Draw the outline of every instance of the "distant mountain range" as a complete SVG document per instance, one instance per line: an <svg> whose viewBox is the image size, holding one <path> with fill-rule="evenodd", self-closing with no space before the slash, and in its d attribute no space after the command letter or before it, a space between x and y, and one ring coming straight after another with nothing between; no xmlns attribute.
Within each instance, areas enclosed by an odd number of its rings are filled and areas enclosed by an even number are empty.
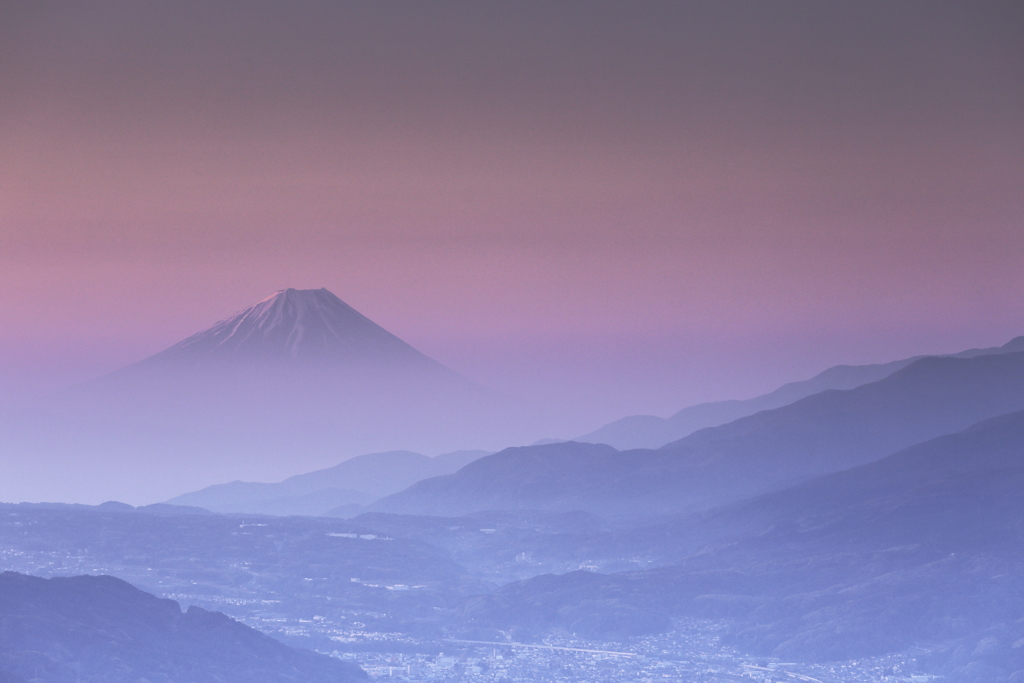
<svg viewBox="0 0 1024 683"><path fill-rule="evenodd" d="M335 467L292 477L277 484L240 482L216 485L171 499L171 503L197 506L221 512L352 516L377 499L398 492L420 480L451 473L486 453L481 451L450 454L432 459L405 450L355 457ZM470 485L470 498L477 495L481 500L471 505L466 496L460 496L463 505L452 510L439 505L428 508L431 513L464 513L492 507L496 509L549 509L551 494L561 498L555 509L571 509L576 505L589 509L590 502L574 498L579 492L568 482L603 456L602 465L594 472L615 473L628 478L627 470L619 471L620 460L607 449L563 446L545 449L549 473L544 479L550 492L547 498L527 486L517 489L520 499L486 499L489 482L509 481L508 477L484 473L480 485ZM826 390L855 388L883 379L925 356L876 365L858 366L835 366L806 381L790 383L769 394L746 401L731 401L693 406L666 420L645 416L660 422L662 439L682 426L721 420L783 406ZM194 365L225 354L233 358L241 345L258 331L262 320L281 318L285 298L272 298L235 319L193 337L146 362L163 363L184 353ZM1024 337L1018 337L1001 347L972 349L944 357L964 358L1011 353L1024 346ZM291 347L294 357L322 355L320 344L309 350L293 341L286 344L278 340L271 348ZM313 292L313 299L325 298L331 307L341 308L342 317L360 316L324 290ZM312 340L333 339L339 335L313 326ZM588 462L573 462L573 453L588 452ZM245 358L261 353L262 345L245 350ZM391 510L391 501L374 508ZM538 445L548 446L564 442L552 440ZM326 324L318 314L314 319L323 328ZM374 339L384 331L364 334ZM518 463L511 464L514 470L522 469ZM366 324L356 319L355 328ZM563 452L569 459L559 460Z"/></svg>
<svg viewBox="0 0 1024 683"><path fill-rule="evenodd" d="M213 486L169 499L168 504L194 506L217 512L254 513L277 515L309 515L354 516L365 505L387 495L401 491L417 481L454 472L470 462L488 454L488 451L459 451L431 457L407 451L394 451L356 456L330 468L291 477L279 483L254 483L237 481Z"/></svg>
<svg viewBox="0 0 1024 683"><path fill-rule="evenodd" d="M238 602L287 596L298 605L319 605L326 595L379 616L379 629L407 628L494 636L495 629L540 634L555 628L602 640L656 631L683 615L731 619L730 642L750 652L797 660L860 657L929 642L932 668L955 680L1009 681L1024 668L1021 577L1024 572L1024 507L1018 494L1024 481L1024 337L1001 347L859 367L841 366L756 399L696 406L632 432L620 420L616 444L688 433L657 448L618 449L605 443L561 442L488 451L454 451L432 458L398 446L346 459L362 443L456 443L517 438L539 423L370 322L325 290L286 290L144 361L78 387L43 409L4 418L5 466L85 488L111 484L110 498L153 479L162 499L196 481L227 481L247 472L278 483L231 482L193 491L156 506L12 506L0 530L21 561L54 572L46 557L33 564L38 547L54 553L52 561L105 563L153 590L183 589ZM216 613L181 609L128 586L85 577L62 584L11 574L0 577L0 677L70 681L86 660L110 676L119 658L137 680L188 679L192 666L223 673L222 680L350 680L360 671L277 644ZM369 511L354 520L258 517L257 521L216 514L349 516ZM52 587L71 586L87 597L47 597ZM582 565L613 573L568 571Z"/></svg>
<svg viewBox="0 0 1024 683"><path fill-rule="evenodd" d="M47 399L0 416L0 453L7 463L0 499L116 499L140 502L158 500L205 485L237 479L276 481L298 472L315 470L361 453L402 449L434 453L532 442L558 421L479 386L431 359L365 317L326 290L285 290L151 357Z"/></svg>
<svg viewBox="0 0 1024 683"><path fill-rule="evenodd" d="M6 571L0 575L0 679L5 683L94 681L98 683L136 683L140 681L221 681L225 683L286 683L299 680L311 683L351 683L368 679L359 666L316 653L289 647L222 614L192 607L183 613L177 602L150 595L121 580L108 576L85 576L45 579Z"/></svg>
<svg viewBox="0 0 1024 683"><path fill-rule="evenodd" d="M584 442L608 444L620 450L643 448L657 448L682 438L700 429L724 424L745 416L787 405L805 397L830 389L845 390L880 380L925 356L915 357L879 364L853 366L841 365L830 368L807 380L789 383L767 394L746 400L730 400L699 404L685 408L667 418L662 418L651 415L638 415L622 418L573 440ZM1020 336L1000 347L968 350L946 356L956 358L965 358L1003 353L1024 352L1024 336Z"/></svg>
<svg viewBox="0 0 1024 683"><path fill-rule="evenodd" d="M1015 682L1024 678L1024 621L1024 592L1019 588L1024 556L1024 414L1022 410L981 422L960 432L931 439L877 461L729 506L697 519L690 517L630 531L629 535L692 549L686 558L667 567L605 576L584 572L532 578L465 602L463 617L468 624L535 631L561 627L590 637L609 638L666 628L670 617L684 615L730 619L735 625L727 640L746 651L791 660L832 660L862 657L926 644L930 653L921 657L922 665L952 681Z"/></svg>
<svg viewBox="0 0 1024 683"><path fill-rule="evenodd" d="M968 358L924 357L879 381L848 390L830 390L717 427L704 429L659 449L619 452L609 446L570 442L508 449L475 461L454 474L425 480L369 506L371 510L407 514L457 515L494 509L585 510L608 516L632 517L708 508L787 486L795 482L870 462L895 451L939 435L962 429L979 420L1024 408L1024 353L1005 353Z"/></svg>
<svg viewBox="0 0 1024 683"><path fill-rule="evenodd" d="M261 599L273 595L276 610L302 620L330 606L335 617L354 608L375 614L376 629L489 640L508 637L527 642L556 630L603 642L670 628L674 617L711 618L730 624L724 640L746 652L793 661L857 658L914 648L920 669L945 675L949 682L1017 683L1024 674L1023 623L1024 525L1024 409L924 441L871 462L697 514L671 514L652 519L606 521L591 513L482 512L459 518L370 513L351 519L227 516L176 506L0 505L0 537L10 562L48 573L101 565L149 589L216 601L241 614L262 613ZM990 397L1007 389L990 376L1014 374L1011 355L971 359L927 359L875 384L890 387L887 400L867 385L851 391L881 402L878 411L891 411L895 400L935 392L938 379L964 392L964 400L995 405ZM569 480L563 470L600 469L606 459L620 463L646 451L618 452L608 446L571 443L516 449L492 475L513 478L518 466L544 467L549 483L530 494L550 500ZM601 572L571 571L602 558L618 561L602 563ZM524 500L515 480L504 490L513 502ZM928 405L947 410L949 390ZM486 456L463 467L461 474L496 456ZM863 411L868 402L860 400L843 404ZM653 561L649 569L637 570L635 562ZM416 590L387 590L396 583Z"/></svg>

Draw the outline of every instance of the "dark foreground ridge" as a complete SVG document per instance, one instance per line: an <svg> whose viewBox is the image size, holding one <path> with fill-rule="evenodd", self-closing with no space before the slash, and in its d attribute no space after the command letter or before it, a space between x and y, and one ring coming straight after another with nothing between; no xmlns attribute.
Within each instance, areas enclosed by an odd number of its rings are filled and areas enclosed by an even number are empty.
<svg viewBox="0 0 1024 683"><path fill-rule="evenodd" d="M289 647L220 613L191 606L184 614L176 601L158 598L111 576L82 576L46 579L6 571L0 577L0 682L9 683L37 680L58 683L83 681L133 683L144 679L154 683L169 683L183 681L237 683L283 683L289 680L309 683L342 683L365 680L367 675L356 665L311 652Z"/></svg>

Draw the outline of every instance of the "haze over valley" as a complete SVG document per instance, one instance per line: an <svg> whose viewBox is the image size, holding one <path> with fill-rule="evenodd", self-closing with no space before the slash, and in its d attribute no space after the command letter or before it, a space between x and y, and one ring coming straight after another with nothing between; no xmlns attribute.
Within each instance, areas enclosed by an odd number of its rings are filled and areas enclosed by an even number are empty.
<svg viewBox="0 0 1024 683"><path fill-rule="evenodd" d="M333 0L0 2L0 683L1024 683L1024 154L1024 4L1008 2L747 0L337 2Z"/></svg>

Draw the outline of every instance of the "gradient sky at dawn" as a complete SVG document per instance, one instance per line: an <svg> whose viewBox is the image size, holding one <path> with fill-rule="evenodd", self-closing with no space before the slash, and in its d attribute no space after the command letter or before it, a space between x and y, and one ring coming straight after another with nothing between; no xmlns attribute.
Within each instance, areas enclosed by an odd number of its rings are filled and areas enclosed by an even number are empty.
<svg viewBox="0 0 1024 683"><path fill-rule="evenodd" d="M9 396L80 380L140 359L285 287L325 288L431 356L490 386L576 405L581 427L635 412L669 413L695 401L751 395L842 362L867 362L1002 343L1024 332L1024 5L1011 2L209 2L0 2L0 375Z"/></svg>

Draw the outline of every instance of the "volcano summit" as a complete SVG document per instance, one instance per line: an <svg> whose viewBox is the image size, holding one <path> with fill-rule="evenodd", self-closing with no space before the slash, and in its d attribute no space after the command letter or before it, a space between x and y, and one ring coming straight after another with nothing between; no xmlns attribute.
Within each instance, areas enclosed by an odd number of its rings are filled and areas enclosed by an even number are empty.
<svg viewBox="0 0 1024 683"><path fill-rule="evenodd" d="M443 367L355 310L326 289L300 290L290 288L280 291L232 317L224 320L143 361L139 365L212 366L216 364L240 363L299 362L410 367L439 370Z"/></svg>

